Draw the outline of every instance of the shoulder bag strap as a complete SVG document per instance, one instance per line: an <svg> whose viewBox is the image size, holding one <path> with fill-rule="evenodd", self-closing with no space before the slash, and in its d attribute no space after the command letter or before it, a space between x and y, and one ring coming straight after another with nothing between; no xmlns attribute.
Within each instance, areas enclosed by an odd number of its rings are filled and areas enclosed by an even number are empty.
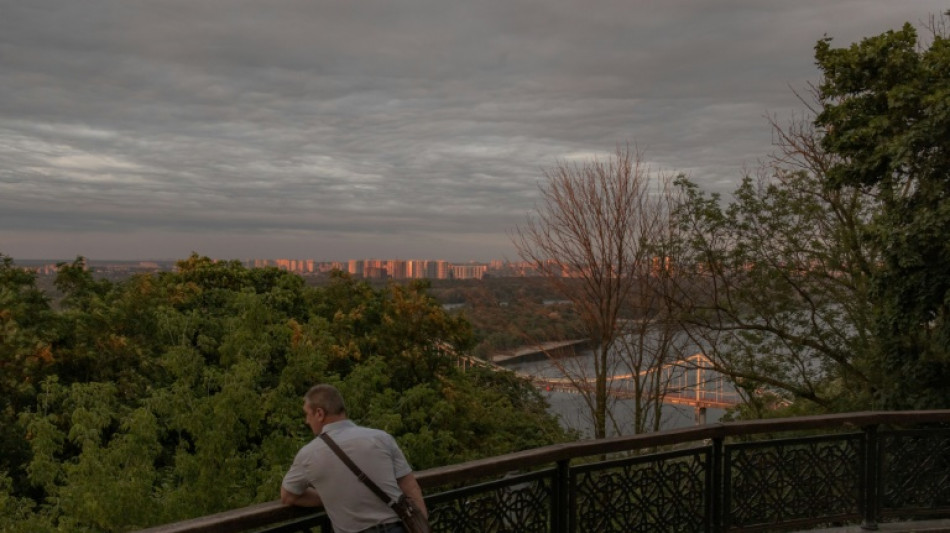
<svg viewBox="0 0 950 533"><path fill-rule="evenodd" d="M362 482L379 498L388 505L393 505L390 497L369 478L350 458L337 444L327 433L321 433L319 436L327 445L358 478Z"/></svg>

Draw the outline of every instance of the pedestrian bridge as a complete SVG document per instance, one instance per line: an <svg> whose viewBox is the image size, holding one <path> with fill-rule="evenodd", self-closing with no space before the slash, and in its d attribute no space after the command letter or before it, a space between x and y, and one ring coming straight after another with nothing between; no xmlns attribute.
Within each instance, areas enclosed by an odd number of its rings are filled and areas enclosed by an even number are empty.
<svg viewBox="0 0 950 533"><path fill-rule="evenodd" d="M940 531L950 513L950 410L870 412L711 424L638 435L560 444L418 472L435 533L541 533L726 532L830 530ZM287 507L276 501L144 530L150 533L295 533L332 531L329 521L321 510Z"/></svg>
<svg viewBox="0 0 950 533"><path fill-rule="evenodd" d="M726 377L715 369L711 361L704 354L698 353L679 361L641 372L639 377L649 374L658 373L663 374L656 382L664 384L664 389L651 394L666 403L691 406L697 409L734 407L741 401L738 393L730 386ZM573 393L593 392L596 383L594 379L589 377L546 377L517 373L544 390ZM607 395L617 398L628 399L636 398L635 376L631 373L623 373L607 377Z"/></svg>
<svg viewBox="0 0 950 533"><path fill-rule="evenodd" d="M700 352L657 368L643 371L637 376L631 373L623 373L607 376L607 395L621 399L631 399L637 397L636 378L641 378L648 374L661 373L659 377L648 381L664 384L662 389L648 394L666 403L693 407L698 417L707 408L730 408L740 403L741 398L723 374L717 371L708 357ZM554 377L515 371L517 375L532 382L538 388L546 391L579 394L595 392L596 379L576 372L563 372L576 375ZM506 366L467 356L458 356L461 366L486 366L499 371L511 371ZM569 341L556 345L558 349L573 348L579 341ZM544 353L536 350L522 350L526 354Z"/></svg>

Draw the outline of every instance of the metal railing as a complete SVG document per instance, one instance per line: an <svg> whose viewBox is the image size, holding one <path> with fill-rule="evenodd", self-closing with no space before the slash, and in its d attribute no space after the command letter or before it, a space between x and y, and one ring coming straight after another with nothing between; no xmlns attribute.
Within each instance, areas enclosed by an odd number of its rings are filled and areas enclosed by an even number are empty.
<svg viewBox="0 0 950 533"><path fill-rule="evenodd" d="M777 531L859 524L865 529L876 529L879 522L925 520L950 517L950 410L899 412L871 412L713 424L641 435L567 443L418 472L417 477L425 490L434 533L563 533L651 531ZM148 529L147 533L300 532L332 532L327 516L318 510L287 507L273 502Z"/></svg>

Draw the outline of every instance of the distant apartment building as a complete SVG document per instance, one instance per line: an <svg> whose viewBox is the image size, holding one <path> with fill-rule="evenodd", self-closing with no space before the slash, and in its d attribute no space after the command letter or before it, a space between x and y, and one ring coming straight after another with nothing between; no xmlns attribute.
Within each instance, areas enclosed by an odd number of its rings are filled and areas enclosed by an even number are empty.
<svg viewBox="0 0 950 533"><path fill-rule="evenodd" d="M363 278L368 279L372 279L376 280L387 279L388 275L386 269L382 267L374 266L367 266L364 270Z"/></svg>
<svg viewBox="0 0 950 533"><path fill-rule="evenodd" d="M311 259L304 260L302 259L277 259L275 262L276 267L280 269L301 274L315 273L315 261Z"/></svg>
<svg viewBox="0 0 950 533"><path fill-rule="evenodd" d="M452 278L461 280L468 279L482 279L488 268L488 264L464 264L460 265L452 265Z"/></svg>
<svg viewBox="0 0 950 533"><path fill-rule="evenodd" d="M673 267L672 258L667 256L663 257L656 256L651 258L651 263L650 274L653 276L657 276L661 274L668 274L673 272Z"/></svg>
<svg viewBox="0 0 950 533"><path fill-rule="evenodd" d="M316 267L318 272L323 273L329 273L333 271L348 271L349 265L350 264L337 261L331 262L321 262L317 263Z"/></svg>
<svg viewBox="0 0 950 533"><path fill-rule="evenodd" d="M363 277L367 279L388 279L387 261L376 259L368 259L364 261L364 268Z"/></svg>
<svg viewBox="0 0 950 533"><path fill-rule="evenodd" d="M54 275L58 273L58 267L56 263L51 263L49 264L25 267L22 267L22 270L30 271L34 272L39 275L48 276Z"/></svg>
<svg viewBox="0 0 950 533"><path fill-rule="evenodd" d="M429 261L425 260L408 260L406 263L406 277L410 279L420 279L434 277L428 275L428 265Z"/></svg>
<svg viewBox="0 0 950 533"><path fill-rule="evenodd" d="M389 278L394 279L407 279L407 262L403 260L388 260L385 262L386 266L386 270Z"/></svg>
<svg viewBox="0 0 950 533"><path fill-rule="evenodd" d="M434 263L429 271L435 273L434 279L451 279L452 271L451 265L449 262L441 260L431 262Z"/></svg>
<svg viewBox="0 0 950 533"><path fill-rule="evenodd" d="M534 276L539 275L539 271L535 263L524 261L514 262L504 264L502 269L510 275L519 277Z"/></svg>
<svg viewBox="0 0 950 533"><path fill-rule="evenodd" d="M320 272L328 272L332 264L337 268L341 268L340 263L333 263L319 262L313 259L268 259L255 258L243 262L249 268L263 268L274 267L283 270L300 274L312 274Z"/></svg>

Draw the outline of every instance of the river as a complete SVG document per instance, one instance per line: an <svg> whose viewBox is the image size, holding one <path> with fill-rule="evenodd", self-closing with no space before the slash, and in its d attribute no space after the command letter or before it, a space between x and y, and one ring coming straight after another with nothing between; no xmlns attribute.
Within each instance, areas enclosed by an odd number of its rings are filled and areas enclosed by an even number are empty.
<svg viewBox="0 0 950 533"><path fill-rule="evenodd" d="M543 390L542 394L550 404L549 411L558 417L563 427L578 431L585 438L593 438L593 425L591 412L581 394ZM696 413L692 406L667 404L663 405L660 429L670 429L696 425ZM553 377L564 377L564 372L552 361L548 359L539 361L506 363L504 367L522 375ZM633 434L633 424L634 400L613 399L610 408L616 418L620 427L620 434L627 435ZM592 351L585 351L574 357L558 359L558 363L576 375L592 375L593 355ZM706 424L719 421L725 413L725 409L707 408L705 415ZM618 435L608 422L607 436ZM613 374L623 372L618 368Z"/></svg>

